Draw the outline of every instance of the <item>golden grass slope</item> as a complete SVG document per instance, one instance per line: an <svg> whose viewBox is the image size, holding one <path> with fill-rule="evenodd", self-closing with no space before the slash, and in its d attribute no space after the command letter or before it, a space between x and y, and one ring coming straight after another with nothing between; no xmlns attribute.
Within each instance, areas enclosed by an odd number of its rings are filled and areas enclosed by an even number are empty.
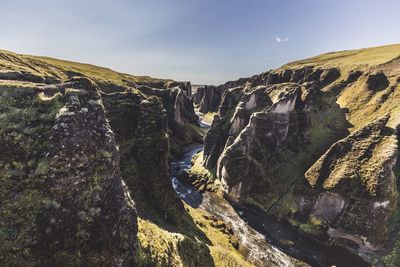
<svg viewBox="0 0 400 267"><path fill-rule="evenodd" d="M160 82L166 80L154 78L147 76L136 76L117 72L110 69L89 64L75 62L47 57L27 55L19 54L4 50L0 50L0 72L9 71L23 71L41 77L53 77L62 80L67 80L71 75L78 76L85 76L95 81L105 83L113 83L117 85L122 85L129 86L133 83L142 82L140 83Z"/></svg>
<svg viewBox="0 0 400 267"><path fill-rule="evenodd" d="M354 126L352 130L362 127L367 123L385 115L390 115L390 119L387 126L394 128L400 123L400 81L400 44L389 45L355 50L350 50L327 53L306 59L295 61L282 66L277 70L290 69L296 69L308 66L316 68L329 68L334 67L340 70L341 76L336 82L328 87L332 88L336 85L345 81L351 71L362 71L363 75L355 82L341 90L337 98L337 102L341 108L348 110L346 117L349 122ZM367 89L366 82L369 74L380 71L384 72L390 83L386 89L379 91L375 91Z"/></svg>
<svg viewBox="0 0 400 267"><path fill-rule="evenodd" d="M305 59L292 62L284 65L280 68L299 68L305 66L335 67L339 67L344 69L361 68L368 68L375 67L382 64L387 63L395 59L400 57L400 44L389 45L376 47L359 49L355 50L349 50L327 53L323 54L313 57Z"/></svg>

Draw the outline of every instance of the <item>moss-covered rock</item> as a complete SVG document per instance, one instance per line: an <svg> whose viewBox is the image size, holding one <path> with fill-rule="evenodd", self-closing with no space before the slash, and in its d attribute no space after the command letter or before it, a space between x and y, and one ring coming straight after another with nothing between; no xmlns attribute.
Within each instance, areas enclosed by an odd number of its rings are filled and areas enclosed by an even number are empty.
<svg viewBox="0 0 400 267"><path fill-rule="evenodd" d="M370 263L382 262L384 254L387 264L396 261L396 252L398 220L393 219L398 209L396 180L399 174L393 171L396 160L397 146L393 130L399 123L400 110L397 104L400 99L398 80L398 61L399 45L331 53L291 63L253 78L243 79L241 85L235 81L215 88L224 88L224 93L235 90L240 97L238 102L233 101L228 105L222 100L205 141L204 161L203 166L216 173L221 180L230 201L236 201L268 213L297 227L302 233L330 246L339 246L360 255ZM269 102L270 109L245 109L255 102L257 89L267 93L259 99ZM284 91L285 87L299 88L293 105L286 105L283 99L290 98L290 90ZM266 87L256 87L259 82ZM376 120L387 114L391 116ZM202 97L207 98L205 90ZM253 101L248 99L253 95Z"/></svg>
<svg viewBox="0 0 400 267"><path fill-rule="evenodd" d="M135 208L126 187L121 179L119 169L119 157L113 133L107 123L98 87L90 80L83 78L77 78L57 86L25 88L18 86L14 88L0 88L2 110L0 140L2 151L0 158L1 197L0 242L0 261L4 266L49 265L67 265L120 264L134 255L137 229Z"/></svg>

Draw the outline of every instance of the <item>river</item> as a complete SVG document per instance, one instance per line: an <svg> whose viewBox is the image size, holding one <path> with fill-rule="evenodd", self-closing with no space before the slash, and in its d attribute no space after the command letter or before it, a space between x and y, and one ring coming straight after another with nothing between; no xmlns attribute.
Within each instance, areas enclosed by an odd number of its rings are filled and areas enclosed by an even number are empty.
<svg viewBox="0 0 400 267"><path fill-rule="evenodd" d="M180 170L188 170L191 166L191 160L194 155L203 150L203 144L192 144L184 148L182 155L177 159L171 163L171 182L178 196L186 203L192 207L204 210L222 220L226 223L230 223L243 249L245 258L250 262L258 266L294 266L294 261L285 255L286 254L305 262L313 266L347 266L356 267L370 266L361 258L340 247L324 246L312 239L300 234L295 228L288 223L280 221L259 211L250 209L247 207L233 206L227 201L209 192L201 193L192 186L182 183L175 177ZM208 128L211 126L202 120L204 114L198 113L201 127Z"/></svg>

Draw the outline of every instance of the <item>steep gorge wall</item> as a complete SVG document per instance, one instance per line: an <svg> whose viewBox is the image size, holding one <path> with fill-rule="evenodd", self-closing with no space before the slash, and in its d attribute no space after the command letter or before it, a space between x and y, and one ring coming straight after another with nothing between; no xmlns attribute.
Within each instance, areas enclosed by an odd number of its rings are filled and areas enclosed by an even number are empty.
<svg viewBox="0 0 400 267"><path fill-rule="evenodd" d="M391 267L396 260L397 244L389 234L395 225L398 193L396 183L398 176L396 169L397 141L395 129L399 122L399 111L396 104L399 99L398 66L390 60L386 65L362 66L354 65L344 68L340 65L329 64L318 66L294 63L260 75L254 82L251 77L240 84L233 82L231 88L224 88L211 129L205 139L204 161L203 165L221 179L226 196L229 200L239 204L259 209L298 228L301 234L313 237L323 244L337 245L361 255L367 261L384 263ZM207 99L206 90L201 99Z"/></svg>
<svg viewBox="0 0 400 267"><path fill-rule="evenodd" d="M174 192L169 178L168 159L171 155L170 144L182 136L187 136L186 142L191 142L194 135L186 129L195 129L197 121L189 95L191 90L190 84L161 80L149 83L148 78L139 78L88 65L82 65L50 59L43 60L9 53L0 53L1 64L0 87L0 142L1 146L0 165L1 204L0 209L0 263L6 266L45 265L106 265L137 264L138 253L144 253L137 239L138 227L137 215L143 220L174 229L193 227L182 203ZM207 261L210 257L206 246L188 237L176 243L187 251L191 249L204 250L202 260ZM69 64L76 64L72 69L83 68L79 72L70 70ZM87 77L71 77L75 75L82 75Z"/></svg>
<svg viewBox="0 0 400 267"><path fill-rule="evenodd" d="M121 178L119 153L114 135L108 123L98 87L88 79L78 78L53 86L26 84L0 85L1 121L0 148L1 181L0 260L4 265L63 265L67 262L71 264L96 264L117 265L132 258L135 250L137 227L135 206L124 183Z"/></svg>

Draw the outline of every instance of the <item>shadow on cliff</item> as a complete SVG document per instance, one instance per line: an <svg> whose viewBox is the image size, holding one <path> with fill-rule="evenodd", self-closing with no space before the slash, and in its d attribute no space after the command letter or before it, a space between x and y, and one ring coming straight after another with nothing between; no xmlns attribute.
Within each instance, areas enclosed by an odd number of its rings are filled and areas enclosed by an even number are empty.
<svg viewBox="0 0 400 267"><path fill-rule="evenodd" d="M169 149L169 138L166 134L167 130L166 112L159 97L151 97L144 99L142 95L132 91L125 91L108 94L102 93L104 106L119 148L120 164L121 175L127 185L136 205L139 217L152 222L167 231L180 233L194 240L198 239L207 244L211 244L205 234L197 227L173 189L169 175L169 165L168 161Z"/></svg>

